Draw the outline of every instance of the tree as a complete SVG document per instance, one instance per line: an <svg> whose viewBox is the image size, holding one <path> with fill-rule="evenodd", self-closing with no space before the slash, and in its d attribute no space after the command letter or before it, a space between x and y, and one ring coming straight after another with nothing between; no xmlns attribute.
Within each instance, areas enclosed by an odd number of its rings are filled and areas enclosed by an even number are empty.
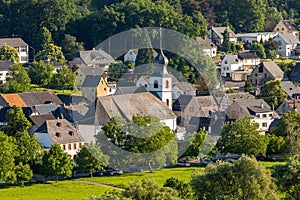
<svg viewBox="0 0 300 200"><path fill-rule="evenodd" d="M23 165L23 164L21 161L16 167L15 172L16 170L15 174L16 172L16 177L17 181L21 182L21 186L24 187L24 181L30 180L33 175L33 173L28 164Z"/></svg>
<svg viewBox="0 0 300 200"><path fill-rule="evenodd" d="M264 45L265 51L267 58L274 60L277 56L277 52L278 48L279 47L277 42L273 39L268 39L270 40L266 41Z"/></svg>
<svg viewBox="0 0 300 200"><path fill-rule="evenodd" d="M27 72L21 64L14 64L9 70L9 76L5 79L7 79L6 83L1 88L3 93L20 93L25 92L30 90L30 79Z"/></svg>
<svg viewBox="0 0 300 200"><path fill-rule="evenodd" d="M21 107L14 106L9 110L7 111L6 115L6 119L7 125L5 125L2 129L3 132L10 136L15 136L19 133L23 132L27 132L31 125L31 124L27 119Z"/></svg>
<svg viewBox="0 0 300 200"><path fill-rule="evenodd" d="M269 105L273 105L275 108L276 109L284 100L287 96L287 95L284 91L281 86L281 81L279 80L272 80L265 83L261 91L260 97L264 99Z"/></svg>
<svg viewBox="0 0 300 200"><path fill-rule="evenodd" d="M273 175L276 179L276 184L277 184L280 191L286 194L286 199L297 200L299 199L300 193L300 176L299 178L300 170L300 158L299 156L295 156L291 158L290 159L287 164L283 165L276 165L274 170Z"/></svg>
<svg viewBox="0 0 300 200"><path fill-rule="evenodd" d="M232 48L233 44L230 42L230 38L229 33L227 29L225 29L225 31L223 33L223 40L222 47L222 51L227 52L232 52Z"/></svg>
<svg viewBox="0 0 300 200"><path fill-rule="evenodd" d="M39 36L37 42L39 44L39 48L38 46L37 50L41 50L45 48L50 44L53 43L52 34L46 27L42 27L40 31Z"/></svg>
<svg viewBox="0 0 300 200"><path fill-rule="evenodd" d="M53 75L54 67L50 63L46 64L45 65L43 61L38 61L40 62L34 62L28 69L28 74L31 80L31 83L36 84L40 86L44 86L44 87L48 85Z"/></svg>
<svg viewBox="0 0 300 200"><path fill-rule="evenodd" d="M153 181L144 179L143 181L142 179L142 184L138 184L137 182L132 183L123 193L124 197L133 199L138 200L152 199L169 200L179 200L178 193L174 189L167 187L160 187Z"/></svg>
<svg viewBox="0 0 300 200"><path fill-rule="evenodd" d="M260 163L253 157L242 156L239 160L233 163L224 162L220 162L216 164L207 166L204 174L194 174L190 183L197 199L205 199L209 200L220 199L239 199L243 200L252 199L260 200L267 199L278 199L276 195L276 187L271 177L271 173Z"/></svg>
<svg viewBox="0 0 300 200"><path fill-rule="evenodd" d="M16 138L16 144L19 154L15 159L17 164L20 162L24 164L29 164L31 168L32 168L38 164L41 164L42 159L44 151L37 137L33 135L33 136L30 135L25 131L21 132L18 132L18 133L15 138Z"/></svg>
<svg viewBox="0 0 300 200"><path fill-rule="evenodd" d="M5 43L4 43L2 47L0 49L0 60L9 61L15 62L15 63L19 62L19 58L17 50L13 47L10 46Z"/></svg>
<svg viewBox="0 0 300 200"><path fill-rule="evenodd" d="M297 112L285 112L284 115L280 120L275 131L276 136L281 136L284 138L285 144L284 149L285 147L285 152L289 154L290 155L299 155L300 151L300 114Z"/></svg>
<svg viewBox="0 0 300 200"><path fill-rule="evenodd" d="M48 177L52 176L56 177L56 181L58 181L58 176L67 177L71 176L72 172L72 165L71 160L67 153L64 152L61 148L59 144L53 144L50 149L49 152L45 153L43 157L43 162L42 166L43 170L42 171L44 175Z"/></svg>
<svg viewBox="0 0 300 200"><path fill-rule="evenodd" d="M84 46L82 45L85 45L81 42L77 42L77 41L76 37L68 34L66 34L65 33L64 38L61 43L63 53L66 55L80 51L84 50Z"/></svg>
<svg viewBox="0 0 300 200"><path fill-rule="evenodd" d="M14 143L14 142L13 138L8 136L2 132L0 132L0 181L2 182L11 181L15 181L16 178L15 173L15 167L14 163L15 159L14 158L17 154L16 150L15 152L16 147Z"/></svg>
<svg viewBox="0 0 300 200"><path fill-rule="evenodd" d="M104 168L108 163L108 157L103 154L99 148L92 144L92 145L89 146L85 145L75 157L75 161L79 168L82 172L89 172L91 177L92 177L93 172L94 172L97 170L103 170Z"/></svg>
<svg viewBox="0 0 300 200"><path fill-rule="evenodd" d="M128 67L121 61L117 62L116 62L109 65L109 69L108 74L110 79L114 81L118 81L122 76L124 73L128 72Z"/></svg>
<svg viewBox="0 0 300 200"><path fill-rule="evenodd" d="M66 66L64 67L63 67L58 71L59 72L54 74L49 84L50 87L54 89L65 90L71 90L74 88L76 79L76 75Z"/></svg>
<svg viewBox="0 0 300 200"><path fill-rule="evenodd" d="M244 90L246 92L254 92L254 89L251 83L250 77L247 77L247 79L245 83Z"/></svg>
<svg viewBox="0 0 300 200"><path fill-rule="evenodd" d="M192 195L191 192L191 188L189 184L185 183L177 178L171 177L166 180L163 186L164 187L169 187L176 190L181 198L184 199L190 199Z"/></svg>
<svg viewBox="0 0 300 200"><path fill-rule="evenodd" d="M266 58L266 55L264 45L256 42L254 43L250 46L250 52L253 52L257 54L257 56L259 56L261 58Z"/></svg>
<svg viewBox="0 0 300 200"><path fill-rule="evenodd" d="M234 122L226 123L222 126L221 136L216 145L216 146L220 152L225 154L228 153L242 154L253 155L261 154L266 155L267 146L268 144L268 140L267 136L261 135L258 130L259 125L255 122L251 122L251 117L245 117L240 119L239 119Z"/></svg>
<svg viewBox="0 0 300 200"><path fill-rule="evenodd" d="M284 153L285 141L284 137L282 136L277 136L274 134L267 134L267 135L269 139L269 143L267 149L267 153L268 155L273 154L275 154Z"/></svg>
<svg viewBox="0 0 300 200"><path fill-rule="evenodd" d="M65 58L63 52L62 53L62 48L52 43L51 43L46 46L44 46L42 50L41 50L36 54L36 58L39 60L47 60L56 61L60 63L64 63L65 62Z"/></svg>
<svg viewBox="0 0 300 200"><path fill-rule="evenodd" d="M154 59L153 53L153 49L149 48L147 49L139 49L138 52L135 63L135 67L136 66L147 64L153 63Z"/></svg>

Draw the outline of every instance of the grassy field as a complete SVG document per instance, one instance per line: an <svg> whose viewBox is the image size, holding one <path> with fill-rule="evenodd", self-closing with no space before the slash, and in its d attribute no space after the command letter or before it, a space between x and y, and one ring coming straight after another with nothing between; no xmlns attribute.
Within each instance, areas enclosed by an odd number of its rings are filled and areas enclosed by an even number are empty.
<svg viewBox="0 0 300 200"><path fill-rule="evenodd" d="M3 200L61 200L84 200L94 195L99 196L103 195L107 191L111 191L114 189L107 188L97 185L93 185L86 183L81 183L73 181L59 181L58 183L54 182L50 182L49 184L36 184L28 186L21 188L20 186L16 186L5 188L0 189L0 199Z"/></svg>

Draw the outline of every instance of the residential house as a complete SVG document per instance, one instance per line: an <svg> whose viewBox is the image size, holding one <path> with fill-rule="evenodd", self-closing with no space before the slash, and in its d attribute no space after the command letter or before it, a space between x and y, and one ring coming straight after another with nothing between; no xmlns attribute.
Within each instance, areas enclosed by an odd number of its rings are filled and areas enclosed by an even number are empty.
<svg viewBox="0 0 300 200"><path fill-rule="evenodd" d="M214 57L217 56L217 46L207 37L203 38L201 37L196 37L196 39L197 43L201 45L202 48L204 53L208 56L210 57Z"/></svg>
<svg viewBox="0 0 300 200"><path fill-rule="evenodd" d="M253 71L251 75L251 81L253 86L260 87L264 85L267 81L274 80L282 80L284 75L284 73L280 68L274 61L269 61L271 62L263 62L258 65Z"/></svg>
<svg viewBox="0 0 300 200"><path fill-rule="evenodd" d="M232 80L236 79L232 77L232 72L237 71L243 71L243 66L241 61L239 60L238 55L233 55L229 54L224 56L221 62L221 76L228 78L231 78Z"/></svg>
<svg viewBox="0 0 300 200"><path fill-rule="evenodd" d="M33 115L32 115L28 117L28 119L31 123L31 127L29 128L28 133L32 134L41 126L48 120L54 120L56 119L54 115L51 113L47 114Z"/></svg>
<svg viewBox="0 0 300 200"><path fill-rule="evenodd" d="M244 100L235 100L227 109L226 113L228 118L231 119L239 119L243 117L251 117L251 120L259 124L259 126L258 130L263 133L269 130L269 127L276 117L277 118L278 118L278 114L274 111L271 108L263 99L256 99L248 100L242 99Z"/></svg>
<svg viewBox="0 0 300 200"><path fill-rule="evenodd" d="M63 102L64 106L77 105L87 104L88 102L88 101L85 97L81 96L74 95L58 94L57 93L57 97Z"/></svg>
<svg viewBox="0 0 300 200"><path fill-rule="evenodd" d="M279 115L280 116L282 117L283 116L285 112L293 111L296 112L300 112L300 99L293 98L295 99L285 99L281 105L276 109L276 111Z"/></svg>
<svg viewBox="0 0 300 200"><path fill-rule="evenodd" d="M280 20L276 26L274 27L273 31L276 32L283 34L287 33L291 33L298 38L299 38L299 32L296 24L290 20Z"/></svg>
<svg viewBox="0 0 300 200"><path fill-rule="evenodd" d="M290 81L282 81L281 83L281 87L285 92L288 96L288 99L300 98L300 88L296 86Z"/></svg>
<svg viewBox="0 0 300 200"><path fill-rule="evenodd" d="M108 69L109 65L114 62L114 60L111 55L102 50L98 50L92 49L94 50L80 51L75 53L70 56L69 66L70 64L71 68L72 68L76 67L74 68L85 66L94 67L92 66L97 66L97 65L103 68Z"/></svg>
<svg viewBox="0 0 300 200"><path fill-rule="evenodd" d="M247 71L247 66L249 69L249 67L253 69L260 63L260 57L255 54L257 53L249 52L244 52L242 53L238 53L238 58L242 63L244 67Z"/></svg>
<svg viewBox="0 0 300 200"><path fill-rule="evenodd" d="M135 64L136 58L138 53L138 49L132 49L128 51L124 56L124 62L131 62Z"/></svg>
<svg viewBox="0 0 300 200"><path fill-rule="evenodd" d="M9 46L13 47L17 50L19 58L19 63L27 63L29 60L29 46L28 44L24 42L22 38L0 38L0 47L1 47L5 44L9 45Z"/></svg>
<svg viewBox="0 0 300 200"><path fill-rule="evenodd" d="M291 73L290 78L293 83L297 86L299 87L300 85L300 62L298 62L295 67Z"/></svg>
<svg viewBox="0 0 300 200"><path fill-rule="evenodd" d="M239 100L243 101L244 100L251 100L255 99L255 96L246 92L240 92L238 93L229 93L223 94L225 95L221 98L220 102L222 109L226 111L227 109L234 101Z"/></svg>
<svg viewBox="0 0 300 200"><path fill-rule="evenodd" d="M172 130L176 130L176 116L166 103L162 101L149 92L144 92L142 93L138 93L119 95L115 95L100 97L97 100L96 112L98 121L99 120L99 125L103 125L109 122L111 118L116 117L122 117L127 121L131 121L133 116L138 114L157 117L163 123L167 126L169 126Z"/></svg>
<svg viewBox="0 0 300 200"><path fill-rule="evenodd" d="M257 32L255 33L244 33L236 34L238 42L245 44L251 45L256 42L261 43L259 42L263 42L264 43L270 39L274 38L277 34L277 32Z"/></svg>
<svg viewBox="0 0 300 200"><path fill-rule="evenodd" d="M224 91L226 91L230 89L231 89L243 92L245 87L245 81L229 81L225 80L223 86Z"/></svg>
<svg viewBox="0 0 300 200"><path fill-rule="evenodd" d="M96 65L92 65L94 66L82 66L77 69L75 73L76 75L76 83L75 83L78 88L80 88L88 75L93 76L103 76L101 75L105 74L105 69L103 67Z"/></svg>
<svg viewBox="0 0 300 200"><path fill-rule="evenodd" d="M279 55L288 57L293 56L294 52L294 51L296 48L300 43L299 39L294 34L290 33L285 33L281 34L280 32L274 39L278 44L279 45L278 49L278 53Z"/></svg>
<svg viewBox="0 0 300 200"><path fill-rule="evenodd" d="M0 84L3 83L3 85L6 81L6 78L8 74L10 68L14 63L10 61L0 61Z"/></svg>
<svg viewBox="0 0 300 200"><path fill-rule="evenodd" d="M41 125L35 132L34 134L38 139L44 148L48 149L54 144L59 144L64 151L65 152L69 155L72 160L76 154L80 151L84 144L84 142L80 135L76 129L76 128L72 126L72 124L65 119L55 119L53 120L48 120Z"/></svg>
<svg viewBox="0 0 300 200"><path fill-rule="evenodd" d="M172 99L174 100L178 99L180 95L189 95L196 96L196 90L191 83L185 82L176 82L173 84L172 91Z"/></svg>
<svg viewBox="0 0 300 200"><path fill-rule="evenodd" d="M237 43L237 37L235 33L229 28L231 27L214 27L212 26L209 30L209 34L208 38L214 43L217 45L221 45L223 42L223 34L226 29L229 33L229 38L230 42Z"/></svg>
<svg viewBox="0 0 300 200"><path fill-rule="evenodd" d="M177 117L177 123L181 125L179 126L185 127L187 126L192 117L210 117L211 112L216 112L220 110L219 106L218 105L213 96L199 96L185 95L181 95L174 103L172 108Z"/></svg>

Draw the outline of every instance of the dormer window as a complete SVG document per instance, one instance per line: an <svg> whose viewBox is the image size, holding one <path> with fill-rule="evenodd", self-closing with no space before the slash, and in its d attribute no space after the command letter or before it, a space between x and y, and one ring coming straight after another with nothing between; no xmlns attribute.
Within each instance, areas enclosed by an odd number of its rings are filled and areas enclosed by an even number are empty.
<svg viewBox="0 0 300 200"><path fill-rule="evenodd" d="M69 131L69 135L72 136L74 136L74 132L73 131Z"/></svg>
<svg viewBox="0 0 300 200"><path fill-rule="evenodd" d="M61 133L57 132L56 132L55 136L57 137L61 137Z"/></svg>
<svg viewBox="0 0 300 200"><path fill-rule="evenodd" d="M62 127L62 123L61 122L57 122L56 125L58 127Z"/></svg>

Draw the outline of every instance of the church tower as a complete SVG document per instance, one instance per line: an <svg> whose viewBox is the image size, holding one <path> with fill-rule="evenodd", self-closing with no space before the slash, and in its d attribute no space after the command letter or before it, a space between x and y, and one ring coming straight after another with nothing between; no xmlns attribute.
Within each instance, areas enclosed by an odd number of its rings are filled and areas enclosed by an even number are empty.
<svg viewBox="0 0 300 200"><path fill-rule="evenodd" d="M149 76L149 91L156 94L161 100L163 102L171 109L172 109L172 78L170 74L168 73L167 69L168 61L167 57L163 54L162 45L162 28L160 28L160 51L156 57L154 59L155 69L154 73Z"/></svg>

